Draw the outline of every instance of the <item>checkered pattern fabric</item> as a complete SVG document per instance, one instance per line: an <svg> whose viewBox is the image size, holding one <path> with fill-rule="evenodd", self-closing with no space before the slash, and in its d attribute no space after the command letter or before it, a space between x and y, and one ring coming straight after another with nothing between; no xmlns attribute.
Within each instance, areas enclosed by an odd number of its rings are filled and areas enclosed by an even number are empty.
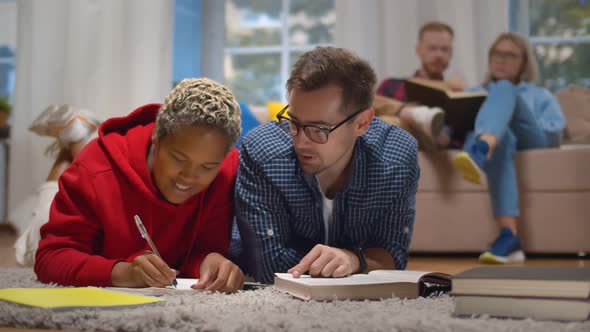
<svg viewBox="0 0 590 332"><path fill-rule="evenodd" d="M238 225L243 243L250 241L249 248L255 248L255 265L245 269L261 282L272 282L274 272L285 272L298 263L313 246L324 242L325 232L322 208L322 196L315 178L304 173L300 168L294 152L292 140L275 122L270 122L251 131L242 141L239 170L236 185L236 204ZM365 248L377 247L386 249L392 256L398 269L402 269L406 266L415 213L415 197L419 175L416 140L399 128L387 124L378 119L374 119L365 135L357 139L352 159L353 175L344 190L335 196L333 210L333 223L329 230L328 245L341 248L350 248L361 245Z"/></svg>

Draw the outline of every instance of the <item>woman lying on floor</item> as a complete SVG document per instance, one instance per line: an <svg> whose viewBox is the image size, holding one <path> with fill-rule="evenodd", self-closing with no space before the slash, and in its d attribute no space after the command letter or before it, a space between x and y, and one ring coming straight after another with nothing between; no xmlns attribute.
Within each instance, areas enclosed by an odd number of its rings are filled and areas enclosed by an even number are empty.
<svg viewBox="0 0 590 332"><path fill-rule="evenodd" d="M41 240L36 254L35 271L40 281L79 286L163 287L172 284L176 276L201 279L194 287L211 291L234 292L242 287L244 277L242 271L226 258L229 246L230 227L233 216L233 188L238 165L237 151L233 147L240 133L240 109L232 93L219 83L206 79L187 79L178 84L167 97L163 105L149 104L139 108L127 116L108 120L100 126L98 139L91 142L80 152L71 165L59 178L59 190L51 207L49 220L41 229ZM159 254L155 253L141 236L134 220L135 215L140 217Z"/></svg>

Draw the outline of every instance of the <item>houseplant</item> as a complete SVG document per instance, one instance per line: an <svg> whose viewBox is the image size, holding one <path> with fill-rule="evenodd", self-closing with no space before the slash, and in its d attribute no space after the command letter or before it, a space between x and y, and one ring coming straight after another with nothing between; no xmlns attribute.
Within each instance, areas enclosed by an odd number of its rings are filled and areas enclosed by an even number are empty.
<svg viewBox="0 0 590 332"><path fill-rule="evenodd" d="M8 96L7 96L0 98L0 128L4 128L8 127L8 123L7 121L12 109L12 105L9 103Z"/></svg>

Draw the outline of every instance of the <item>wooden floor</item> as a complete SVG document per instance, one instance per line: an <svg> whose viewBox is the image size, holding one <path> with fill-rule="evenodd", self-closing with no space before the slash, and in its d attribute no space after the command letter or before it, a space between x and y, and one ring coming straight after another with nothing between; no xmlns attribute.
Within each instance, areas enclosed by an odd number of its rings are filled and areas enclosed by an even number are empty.
<svg viewBox="0 0 590 332"><path fill-rule="evenodd" d="M474 267L479 266L476 256L469 257L437 256L421 256L411 256L408 263L407 269L411 270L443 272L450 274L455 274ZM529 266L558 266L581 267L590 267L590 257L582 258L572 257L566 258L549 258L545 257L537 258L528 258L524 265ZM16 239L14 235L12 235L0 232L0 267L15 267L20 266L16 263L15 256L15 252L13 245Z"/></svg>
<svg viewBox="0 0 590 332"><path fill-rule="evenodd" d="M16 238L14 235L5 233L0 231L0 267L14 267L18 265L15 259L15 251L13 247Z"/></svg>
<svg viewBox="0 0 590 332"><path fill-rule="evenodd" d="M474 267L481 266L478 262L476 255L473 257L430 257L426 256L414 257L410 257L407 268L409 270L429 271L444 272L452 275ZM554 266L559 267L590 267L590 260L575 257L559 258L533 257L535 258L528 258L524 264L518 264L521 266L539 266L550 267Z"/></svg>

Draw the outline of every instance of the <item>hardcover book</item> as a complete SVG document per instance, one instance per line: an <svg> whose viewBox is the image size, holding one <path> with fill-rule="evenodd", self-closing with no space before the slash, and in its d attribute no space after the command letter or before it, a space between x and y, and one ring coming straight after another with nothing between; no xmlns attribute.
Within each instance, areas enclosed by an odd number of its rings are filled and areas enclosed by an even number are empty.
<svg viewBox="0 0 590 332"><path fill-rule="evenodd" d="M471 130L473 130L476 117L480 107L487 97L487 92L470 92L466 91L456 92L449 90L444 83L440 82L417 78L411 78L406 80L406 94L408 102L416 102L431 107L440 107L445 113L445 123L455 132L462 135Z"/></svg>
<svg viewBox="0 0 590 332"><path fill-rule="evenodd" d="M452 280L453 295L482 295L505 296L546 297L588 299L590 295L590 268L564 267L523 267L509 266L507 267L477 267L455 275Z"/></svg>
<svg viewBox="0 0 590 332"><path fill-rule="evenodd" d="M329 301L334 300L373 300L396 297L410 299L429 295L437 291L444 292L449 291L451 284L449 275L442 273L425 272L421 271L377 270L364 274L356 274L342 278L313 278L308 275L304 275L299 278L293 278L291 274L285 273L275 273L275 281L274 286L278 289L300 299L307 300Z"/></svg>

